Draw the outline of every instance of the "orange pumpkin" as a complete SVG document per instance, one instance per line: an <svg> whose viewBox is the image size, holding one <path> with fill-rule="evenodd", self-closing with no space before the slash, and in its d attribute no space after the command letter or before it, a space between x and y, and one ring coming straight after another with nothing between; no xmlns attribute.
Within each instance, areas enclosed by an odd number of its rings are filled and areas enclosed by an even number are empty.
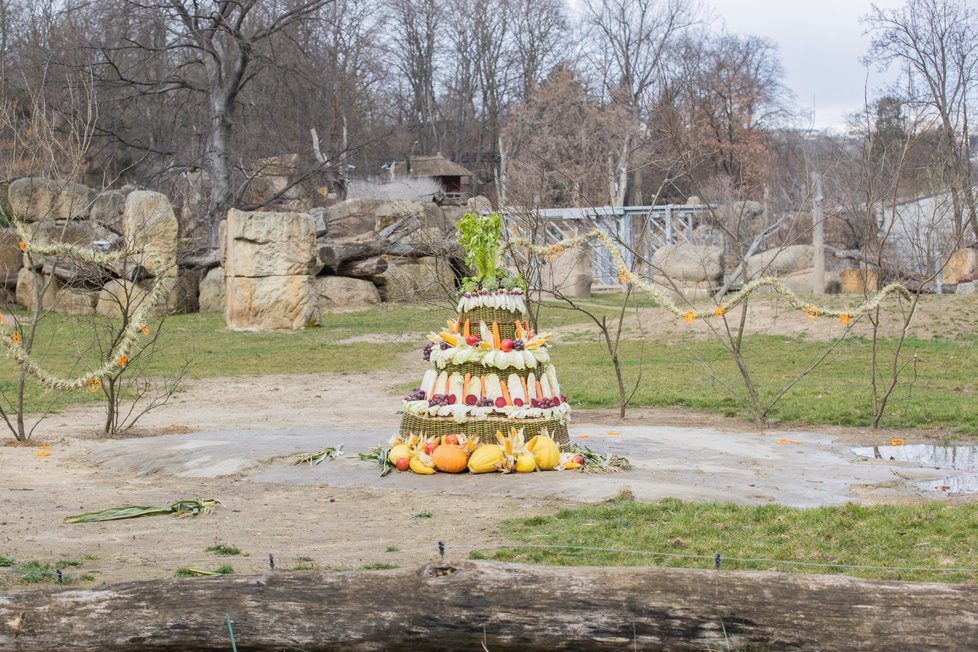
<svg viewBox="0 0 978 652"><path fill-rule="evenodd" d="M452 473L458 473L464 471L467 465L468 457L464 449L460 446L456 444L443 444L436 447L431 456L436 469L443 472Z"/></svg>

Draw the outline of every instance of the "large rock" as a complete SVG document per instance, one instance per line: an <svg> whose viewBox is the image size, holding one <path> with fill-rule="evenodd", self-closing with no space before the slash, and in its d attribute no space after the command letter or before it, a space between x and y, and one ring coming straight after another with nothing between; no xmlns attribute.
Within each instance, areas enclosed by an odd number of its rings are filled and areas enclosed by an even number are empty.
<svg viewBox="0 0 978 652"><path fill-rule="evenodd" d="M955 284L961 282L963 278L971 275L978 271L978 251L970 248L964 248L956 251L951 255L946 265L942 271L942 279L944 283Z"/></svg>
<svg viewBox="0 0 978 652"><path fill-rule="evenodd" d="M376 223L375 211L384 201L375 199L353 198L338 203L327 208L324 214L326 233L330 239L337 239L351 237L374 231Z"/></svg>
<svg viewBox="0 0 978 652"><path fill-rule="evenodd" d="M426 217L425 206L423 202L412 200L389 200L376 206L373 212L375 219L374 230L380 231L396 222L409 217L415 217L424 224Z"/></svg>
<svg viewBox="0 0 978 652"><path fill-rule="evenodd" d="M99 293L96 305L96 314L111 318L121 318L125 315L131 315L139 309L147 298L147 291L131 281L116 279L105 284Z"/></svg>
<svg viewBox="0 0 978 652"><path fill-rule="evenodd" d="M151 274L173 277L177 276L177 243L179 228L178 222L171 204L166 196L158 192L139 190L131 192L126 196L123 221L123 231L126 242L136 246L143 246L154 254L156 262L152 264L147 261L141 261Z"/></svg>
<svg viewBox="0 0 978 652"><path fill-rule="evenodd" d="M316 220L307 213L247 212L231 209L226 220L224 261L226 275L230 277L265 277L299 275L316 275L322 268L322 262L318 259L316 237Z"/></svg>
<svg viewBox="0 0 978 652"><path fill-rule="evenodd" d="M813 268L814 250L811 245L793 245L769 250L751 256L746 260L747 278L752 279L758 276L784 276Z"/></svg>
<svg viewBox="0 0 978 652"><path fill-rule="evenodd" d="M372 282L366 280L337 276L318 276L316 280L316 287L321 310L338 311L363 308L380 303L381 299L378 289Z"/></svg>
<svg viewBox="0 0 978 652"><path fill-rule="evenodd" d="M27 223L47 219L69 220L86 218L90 211L94 191L86 186L68 181L46 179L38 177L27 177L11 181L8 191L8 197L11 209L15 217Z"/></svg>
<svg viewBox="0 0 978 652"><path fill-rule="evenodd" d="M39 310L52 310L56 304L59 285L56 279L27 268L22 268L18 274L16 290L16 302L31 311ZM37 283L44 287L39 307L36 300Z"/></svg>
<svg viewBox="0 0 978 652"><path fill-rule="evenodd" d="M657 275L653 275L652 280L657 287L672 300L680 305L711 297L714 292L714 285L712 281L684 281Z"/></svg>
<svg viewBox="0 0 978 652"><path fill-rule="evenodd" d="M227 300L225 312L225 322L230 330L294 330L318 325L320 314L315 277L307 275L260 277L245 277L227 276L226 281Z"/></svg>
<svg viewBox="0 0 978 652"><path fill-rule="evenodd" d="M840 292L844 294L863 294L867 292L877 292L879 285L878 276L878 272L874 270L854 268L840 270L839 274Z"/></svg>
<svg viewBox="0 0 978 652"><path fill-rule="evenodd" d="M15 233L5 230L0 230L0 287L15 288L17 284L18 275L21 268L22 257L22 253L19 247L19 238Z"/></svg>
<svg viewBox="0 0 978 652"><path fill-rule="evenodd" d="M67 314L86 315L94 315L96 312L96 307L99 296L99 292L85 289L68 287L59 287L56 294L54 310L59 313Z"/></svg>
<svg viewBox="0 0 978 652"><path fill-rule="evenodd" d="M198 290L198 276L194 273L182 273L175 277L165 277L158 279L164 286L159 306L160 311L169 314L187 314L199 312ZM156 279L149 279L138 283L139 287L145 292L150 292Z"/></svg>
<svg viewBox="0 0 978 652"><path fill-rule="evenodd" d="M593 276L590 251L586 246L566 251L541 268L541 282L545 290L569 297L589 297L591 293L592 278Z"/></svg>
<svg viewBox="0 0 978 652"><path fill-rule="evenodd" d="M123 234L123 227L127 192L116 190L110 190L99 193L93 200L89 218L93 222L101 225L119 235Z"/></svg>
<svg viewBox="0 0 978 652"><path fill-rule="evenodd" d="M224 270L221 266L209 270L199 283L198 304L200 312L224 312L226 305L226 286Z"/></svg>
<svg viewBox="0 0 978 652"><path fill-rule="evenodd" d="M654 274L686 282L717 281L722 275L722 249L718 247L699 246L686 243L675 245L668 245L655 250L650 263Z"/></svg>
<svg viewBox="0 0 978 652"><path fill-rule="evenodd" d="M413 259L388 257L389 268L382 276L385 281L383 294L386 301L412 301L447 297L453 290L455 282L454 274L447 260L434 257L425 257Z"/></svg>
<svg viewBox="0 0 978 652"><path fill-rule="evenodd" d="M814 269L810 268L804 270L780 276L779 278L786 288L797 294L813 294L814 288ZM839 277L837 273L829 271L824 272L824 285L826 293L830 294L835 292L839 286Z"/></svg>

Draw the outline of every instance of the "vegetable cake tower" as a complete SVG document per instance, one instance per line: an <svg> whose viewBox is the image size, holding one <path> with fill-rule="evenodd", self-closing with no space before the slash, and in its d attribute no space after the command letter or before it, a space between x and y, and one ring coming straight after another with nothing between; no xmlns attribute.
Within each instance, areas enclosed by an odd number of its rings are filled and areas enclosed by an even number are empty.
<svg viewBox="0 0 978 652"><path fill-rule="evenodd" d="M570 408L560 388L547 346L550 333L535 333L526 320L525 281L521 276L512 276L496 262L502 225L499 215L480 216L467 213L457 224L459 239L466 250L468 265L477 271L477 276L462 279L456 318L448 321L446 330L431 333L423 351L424 359L431 364L419 384L404 401L400 435L442 436L453 433L480 437L483 442L493 442L496 431L509 432L512 427L523 430L527 440L545 431L563 448L569 448L567 425Z"/></svg>

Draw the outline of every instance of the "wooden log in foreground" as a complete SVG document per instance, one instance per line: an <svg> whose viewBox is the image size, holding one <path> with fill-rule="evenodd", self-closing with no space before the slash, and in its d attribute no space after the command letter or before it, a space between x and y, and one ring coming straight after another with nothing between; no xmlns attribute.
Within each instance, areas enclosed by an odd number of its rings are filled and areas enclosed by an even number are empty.
<svg viewBox="0 0 978 652"><path fill-rule="evenodd" d="M74 590L9 593L0 597L0 650L230 650L226 614L230 614L238 650L482 650L562 650L737 649L748 647L781 650L973 649L978 637L978 586L866 581L842 576L648 568L545 567L467 562L452 566L429 565L419 571L300 573L131 582Z"/></svg>

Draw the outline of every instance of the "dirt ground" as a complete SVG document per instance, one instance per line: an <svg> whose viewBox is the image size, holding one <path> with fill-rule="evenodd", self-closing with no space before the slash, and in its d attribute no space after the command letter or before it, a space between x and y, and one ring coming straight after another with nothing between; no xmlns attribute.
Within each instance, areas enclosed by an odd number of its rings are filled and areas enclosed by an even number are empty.
<svg viewBox="0 0 978 652"><path fill-rule="evenodd" d="M279 569L299 568L354 569L371 564L415 565L436 558L438 540L449 541L448 555L463 559L471 548L500 544L497 523L513 516L549 513L574 502L574 497L532 494L488 497L445 490L418 492L377 483L365 486L291 485L253 482L243 474L213 478L185 478L158 474L138 475L93 463L88 455L106 442L94 432L101 419L101 406L93 405L50 416L37 430L31 446L0 446L0 557L53 563L59 560L81 561L82 566L65 570L75 583L170 577L180 567L212 569L229 562L239 574L266 570L271 552ZM144 417L132 438L233 430L270 430L293 427L349 428L348 456L382 443L364 436L366 430L395 432L400 398L392 393L390 375L421 373L415 354L400 359L397 369L383 373L264 376L194 380L169 405ZM162 505L195 496L220 499L224 505L206 516L187 518L152 517L101 524L65 525L65 516L120 505ZM659 409L631 409L625 423L709 427L731 432L752 432L752 425L718 416ZM962 297L947 320L938 311L926 310L914 329L923 337L973 332L978 301ZM840 328L834 320L807 321L802 314L786 317L781 309L769 307L756 313L754 329L765 330L777 319L779 333L789 335L795 324L811 338L830 338ZM847 445L884 443L894 433L832 428L815 430ZM666 337L682 331L700 333L703 325L675 323L660 317L643 320L645 336ZM621 424L615 410L576 411L574 420L613 427ZM220 543L236 546L247 555L220 558L204 551L208 546ZM0 568L0 591L39 588L19 584L7 568ZM50 457L36 456L41 443L49 445ZM580 327L571 327L556 335L572 338Z"/></svg>

